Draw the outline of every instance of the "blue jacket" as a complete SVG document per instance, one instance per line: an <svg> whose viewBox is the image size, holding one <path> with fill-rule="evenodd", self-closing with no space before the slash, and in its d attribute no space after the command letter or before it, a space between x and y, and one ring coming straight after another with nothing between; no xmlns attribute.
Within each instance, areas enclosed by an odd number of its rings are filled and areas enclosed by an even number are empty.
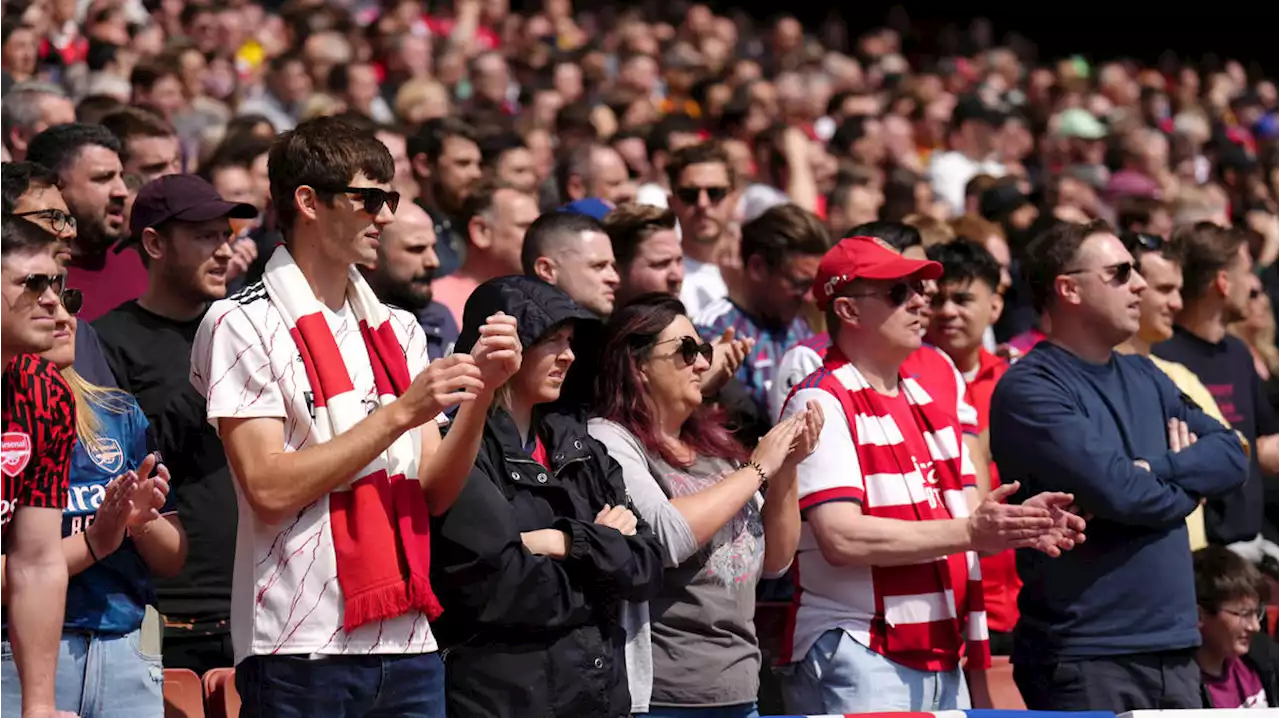
<svg viewBox="0 0 1280 718"><path fill-rule="evenodd" d="M1056 560L1030 549L1018 550L1017 567L1024 584L1019 597L1020 621L1015 631L1014 663L1052 663L1061 658L1118 655L1180 649L1199 645L1193 573L1185 519L1203 497L1222 495L1239 487L1247 476L1246 452L1235 433L1201 411L1147 358L1114 354L1106 365L1094 365L1049 342L1042 342L1003 376L992 397L990 424L992 452L1003 482L1022 481L1017 501L1045 491L1072 492L1083 513L1092 514L1084 543ZM1177 454L1169 450L1166 421L1175 417L1186 422L1199 442ZM1140 459L1150 463L1150 472L1133 463Z"/></svg>

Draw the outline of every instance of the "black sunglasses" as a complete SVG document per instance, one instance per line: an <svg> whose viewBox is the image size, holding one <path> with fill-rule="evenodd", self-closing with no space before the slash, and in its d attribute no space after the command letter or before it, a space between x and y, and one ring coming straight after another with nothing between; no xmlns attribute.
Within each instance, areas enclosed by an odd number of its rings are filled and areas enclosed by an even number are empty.
<svg viewBox="0 0 1280 718"><path fill-rule="evenodd" d="M674 194L684 205L697 205L703 192L705 192L711 204L717 204L724 200L729 192L730 188L726 186L719 186L703 187L690 186L686 187L679 187L674 190Z"/></svg>
<svg viewBox="0 0 1280 718"><path fill-rule="evenodd" d="M52 288L55 294L62 295L65 287L66 274L30 274L20 281L26 290L38 296Z"/></svg>
<svg viewBox="0 0 1280 718"><path fill-rule="evenodd" d="M13 213L13 216L20 217L38 217L48 221L50 230L54 233L61 233L69 228L73 230L77 227L75 218L69 214L61 210L54 208L47 208L43 209Z"/></svg>
<svg viewBox="0 0 1280 718"><path fill-rule="evenodd" d="M679 341L680 345L677 351L673 356L679 356L686 366L694 365L699 354L710 363L714 360L714 347L709 343L705 342L699 343L694 337L684 336L677 339L668 340L654 344L655 347L664 344Z"/></svg>
<svg viewBox="0 0 1280 718"><path fill-rule="evenodd" d="M400 200L400 193L396 191L390 191L374 187L355 187L347 186L332 191L357 195L363 200L363 212L375 216L380 213L383 206L389 206L393 214L397 211Z"/></svg>
<svg viewBox="0 0 1280 718"><path fill-rule="evenodd" d="M1099 270L1113 273L1112 279L1113 283L1120 285L1127 284L1136 269L1136 265L1132 262L1122 262L1095 269L1078 269L1062 272L1063 275L1068 275L1099 271Z"/></svg>
<svg viewBox="0 0 1280 718"><path fill-rule="evenodd" d="M74 316L80 311L83 306L83 294L82 290L71 288L65 288L61 294L61 299L63 306L68 313Z"/></svg>
<svg viewBox="0 0 1280 718"><path fill-rule="evenodd" d="M900 281L894 284L886 290L874 291L842 295L847 297L856 298L880 296L886 297L891 306L900 307L914 295L925 296L925 290L924 281L917 279Z"/></svg>

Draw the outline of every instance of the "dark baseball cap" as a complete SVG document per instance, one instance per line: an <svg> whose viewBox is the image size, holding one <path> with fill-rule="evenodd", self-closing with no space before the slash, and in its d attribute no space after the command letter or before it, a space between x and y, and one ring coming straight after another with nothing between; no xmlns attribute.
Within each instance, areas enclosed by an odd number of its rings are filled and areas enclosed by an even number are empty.
<svg viewBox="0 0 1280 718"><path fill-rule="evenodd" d="M224 201L211 184L199 176L188 174L175 174L158 178L142 186L139 190L132 209L130 220L130 236L117 246L121 247L139 241L143 230L149 227L153 228L171 220L194 223L223 218L252 219L258 215L257 209L251 204Z"/></svg>

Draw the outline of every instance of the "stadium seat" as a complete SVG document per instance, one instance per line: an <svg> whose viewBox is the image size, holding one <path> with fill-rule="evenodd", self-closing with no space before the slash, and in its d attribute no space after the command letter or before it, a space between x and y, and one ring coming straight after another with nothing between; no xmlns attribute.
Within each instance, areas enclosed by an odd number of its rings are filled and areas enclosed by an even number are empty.
<svg viewBox="0 0 1280 718"><path fill-rule="evenodd" d="M1013 667L1008 656L992 656L992 667L988 672L988 684L993 706L996 710L1025 710L1026 706L1013 678Z"/></svg>
<svg viewBox="0 0 1280 718"><path fill-rule="evenodd" d="M208 718L238 718L241 705L241 701L235 685L235 672L233 668L216 668L206 672L203 677L205 709Z"/></svg>
<svg viewBox="0 0 1280 718"><path fill-rule="evenodd" d="M203 691L200 677L189 669L164 669L164 718L204 718L205 714L204 708Z"/></svg>

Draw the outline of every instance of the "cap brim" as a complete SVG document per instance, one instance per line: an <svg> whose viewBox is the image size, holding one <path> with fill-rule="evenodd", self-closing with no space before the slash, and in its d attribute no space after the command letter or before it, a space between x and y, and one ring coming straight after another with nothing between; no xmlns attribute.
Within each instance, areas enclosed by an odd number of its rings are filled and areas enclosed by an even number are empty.
<svg viewBox="0 0 1280 718"><path fill-rule="evenodd" d="M915 260L904 257L900 257L859 273L856 278L875 280L895 280L907 277L918 276L924 279L936 280L942 276L943 268L940 263L929 260Z"/></svg>
<svg viewBox="0 0 1280 718"><path fill-rule="evenodd" d="M212 200L186 208L180 212L173 215L168 219L189 222L202 222L222 218L251 219L257 217L258 213L254 206L246 203L238 203L221 200Z"/></svg>

